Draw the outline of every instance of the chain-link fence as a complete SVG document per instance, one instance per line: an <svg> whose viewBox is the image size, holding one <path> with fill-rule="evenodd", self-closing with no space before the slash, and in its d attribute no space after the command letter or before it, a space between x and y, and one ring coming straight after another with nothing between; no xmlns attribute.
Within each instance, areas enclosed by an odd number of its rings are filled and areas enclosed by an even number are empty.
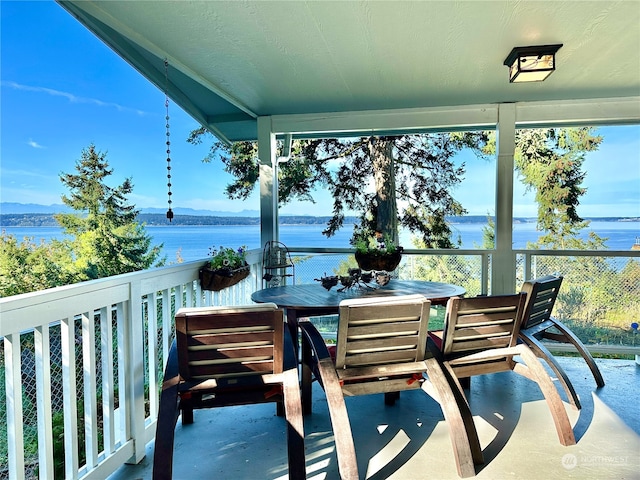
<svg viewBox="0 0 640 480"><path fill-rule="evenodd" d="M526 278L534 278L551 274L564 276L563 281L554 310L554 315L564 322L585 344L640 346L640 336L636 325L640 322L640 259L631 257L611 256L598 256L590 255L586 256L554 255L547 254L541 255L532 252L518 255L517 281L519 287Z"/></svg>
<svg viewBox="0 0 640 480"><path fill-rule="evenodd" d="M587 252L579 255L551 254L540 254L533 251L516 255L516 284L513 291L518 291L526 279L551 274L564 275L564 281L553 313L571 328L585 344L618 345L630 347L640 346L640 337L637 326L640 321L640 261L637 257L607 256L605 252ZM393 275L402 279L413 279L451 283L464 287L468 296L490 293L491 255L480 252L476 254L433 255L404 254L400 265ZM296 264L296 283L311 283L324 276L346 275L349 268L358 268L352 254L313 254L305 255L296 253L293 260ZM336 318L328 317L315 320L329 339L330 330L335 327ZM431 328L441 328L443 316L440 308L432 312Z"/></svg>

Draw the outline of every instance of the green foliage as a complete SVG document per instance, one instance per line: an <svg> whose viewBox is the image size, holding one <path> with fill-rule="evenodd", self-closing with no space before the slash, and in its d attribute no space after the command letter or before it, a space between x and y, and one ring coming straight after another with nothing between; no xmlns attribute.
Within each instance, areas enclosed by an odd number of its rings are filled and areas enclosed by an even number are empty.
<svg viewBox="0 0 640 480"><path fill-rule="evenodd" d="M488 213L487 218L487 225L483 227L482 232L482 244L480 248L487 250L495 249L495 222L493 218Z"/></svg>
<svg viewBox="0 0 640 480"><path fill-rule="evenodd" d="M69 188L70 194L62 196L62 201L78 213L56 214L56 219L63 228L65 233L71 237L75 268L80 272L84 280L92 279L136 271L163 265L165 260L159 258L162 245L151 247L151 237L147 235L144 226L136 221L137 211L133 205L128 204L127 197L134 189L130 179L126 179L121 185L115 188L110 187L104 182L112 173L105 158L106 154L98 151L91 145L82 151L81 158L77 161L75 174L66 173L61 175L61 181Z"/></svg>
<svg viewBox="0 0 640 480"><path fill-rule="evenodd" d="M388 234L383 234L379 232L372 233L356 227L352 242L357 252L364 254L382 255L395 253L399 250L402 251L402 247L397 246L392 237Z"/></svg>
<svg viewBox="0 0 640 480"><path fill-rule="evenodd" d="M43 242L39 244L34 243L32 238L25 238L21 241L17 240L15 236L2 232L0 236L0 296L5 297L33 291L45 289L78 281L79 276L77 271L74 267L71 246L68 241L52 241L48 243Z"/></svg>
<svg viewBox="0 0 640 480"><path fill-rule="evenodd" d="M479 256L474 256L468 257L456 255L431 255L427 256L419 256L413 262L413 273L412 278L422 280L449 283L464 286L468 296L473 296L481 293L481 281L477 274L480 270L480 264L481 260ZM420 240L414 240L415 248L422 249L426 248Z"/></svg>

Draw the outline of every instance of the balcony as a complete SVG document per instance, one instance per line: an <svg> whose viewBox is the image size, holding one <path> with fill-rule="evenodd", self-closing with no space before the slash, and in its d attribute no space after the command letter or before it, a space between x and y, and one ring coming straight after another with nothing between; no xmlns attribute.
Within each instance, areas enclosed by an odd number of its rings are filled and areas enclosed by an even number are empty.
<svg viewBox="0 0 640 480"><path fill-rule="evenodd" d="M260 252L250 253L251 276L234 287L216 293L201 291L197 278L201 261L134 273L2 299L0 333L3 338L0 413L0 478L109 478L150 478L159 385L172 336L173 314L178 307L250 303L250 294L261 285ZM539 392L509 374L474 382L471 400L487 462L477 478L500 478L521 471L535 472L539 478L568 475L575 460L577 476L622 478L638 471L640 439L637 384L640 369L633 360L598 360L608 385L597 391L584 363L570 357L561 359L585 404L581 411L568 410L579 442L575 447L560 447ZM443 478L457 478L449 441L439 407L428 397L416 392L406 394L394 408L385 407L378 397L350 399L348 403L362 472L369 471L371 478L414 478L431 470ZM251 406L196 413L196 423L184 430L178 425L175 478L286 478L285 447L262 442L264 430L283 431L283 422L269 406ZM454 281L465 286L469 295L489 293L492 252L479 250L433 251L408 251L400 271L402 276L421 278L427 261L433 272L456 272ZM568 283L580 281L565 270L574 259L597 257L605 266L621 262L638 262L640 252L565 252L517 251L518 279L555 271L566 275ZM313 415L306 419L308 477L312 478L337 478L330 429L321 391L317 391ZM347 259L351 250L295 249L297 281L311 281ZM640 355L635 335L624 345L594 345L593 352ZM624 294L640 298L639 284ZM450 266L439 271L437 264Z"/></svg>

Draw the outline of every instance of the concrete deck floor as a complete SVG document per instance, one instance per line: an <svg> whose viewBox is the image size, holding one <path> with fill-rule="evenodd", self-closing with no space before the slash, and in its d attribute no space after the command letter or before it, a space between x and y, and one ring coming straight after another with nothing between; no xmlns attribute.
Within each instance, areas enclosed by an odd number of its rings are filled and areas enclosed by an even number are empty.
<svg viewBox="0 0 640 480"><path fill-rule="evenodd" d="M510 479L640 479L640 366L633 361L596 359L606 382L605 387L598 390L588 368L581 358L561 357L560 362L571 379L583 405L579 412L565 402L578 444L567 448L560 445L547 405L536 385L512 372L473 378L470 400L486 463L476 469L476 478L493 480ZM347 406L353 431L361 479L458 479L447 427L439 406L428 394L418 390L404 393L394 407L385 406L381 395L347 398ZM268 404L195 411L195 424L183 428L179 418L175 433L174 479L259 479L280 480L288 478L284 419L275 415L275 405ZM330 422L323 391L315 384L313 414L305 418L307 478L317 480L339 479ZM108 480L151 479L153 448L152 441L147 448L147 456L139 465L124 466Z"/></svg>

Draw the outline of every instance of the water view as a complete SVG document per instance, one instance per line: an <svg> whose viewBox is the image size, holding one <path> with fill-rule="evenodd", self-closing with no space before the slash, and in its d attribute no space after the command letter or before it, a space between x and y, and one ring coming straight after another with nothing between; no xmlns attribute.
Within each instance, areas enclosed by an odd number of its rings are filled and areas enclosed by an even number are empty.
<svg viewBox="0 0 640 480"><path fill-rule="evenodd" d="M175 261L178 255L185 261L197 260L206 258L212 246L235 246L247 245L250 249L261 248L259 225L250 226L147 226L147 231L153 238L153 244L164 243L163 254L167 256L169 262ZM348 248L352 230L351 225L347 225L332 238L326 238L321 233L325 225L281 225L280 230L281 241L287 245L293 247ZM581 236L586 239L590 230L607 239L606 244L609 250L629 251L640 236L640 222L591 221L589 230L585 230ZM57 227L1 227L8 234L12 234L18 238L31 237L36 241L63 238L62 230ZM452 225L455 240L459 237L462 242L461 248L470 249L481 247L483 224L474 223ZM536 241L539 235L535 228L535 223L515 224L513 232L514 249L525 249L528 242ZM405 248L412 248L411 237L408 231L401 234L401 242Z"/></svg>

